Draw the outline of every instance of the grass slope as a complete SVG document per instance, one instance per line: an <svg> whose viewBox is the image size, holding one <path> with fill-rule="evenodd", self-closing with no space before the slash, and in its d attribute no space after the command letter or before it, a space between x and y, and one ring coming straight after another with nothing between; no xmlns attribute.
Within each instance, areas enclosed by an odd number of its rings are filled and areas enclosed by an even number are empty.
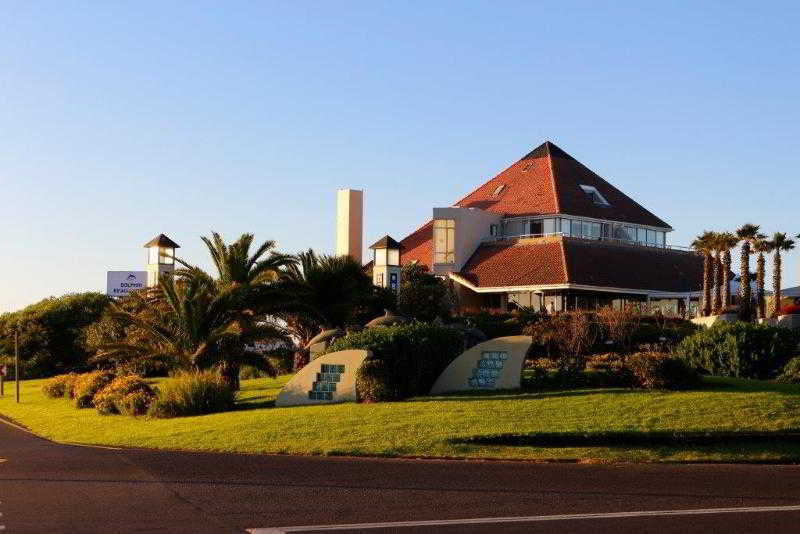
<svg viewBox="0 0 800 534"><path fill-rule="evenodd" d="M42 380L23 381L21 405L13 402L13 384L6 384L6 395L0 399L0 413L51 439L66 442L155 448L253 453L275 453L547 459L587 459L629 461L800 461L800 441L737 435L756 432L779 433L800 429L800 387L731 379L709 379L702 390L687 392L652 392L621 390L578 390L532 393L499 393L417 398L406 402L273 408L273 400L289 376L244 381L238 410L220 414L164 420L99 415L94 409L75 410L69 401L46 399L41 392ZM710 433L711 439L680 440L681 433Z"/></svg>

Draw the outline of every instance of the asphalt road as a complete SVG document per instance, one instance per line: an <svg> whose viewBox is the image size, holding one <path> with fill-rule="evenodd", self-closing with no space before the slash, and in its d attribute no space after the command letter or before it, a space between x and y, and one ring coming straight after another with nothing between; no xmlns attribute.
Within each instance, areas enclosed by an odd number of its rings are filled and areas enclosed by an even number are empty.
<svg viewBox="0 0 800 534"><path fill-rule="evenodd" d="M34 532L244 532L316 532L320 529L269 528L375 523L374 528L359 526L338 528L335 532L408 534L424 532L462 533L645 532L800 532L800 467L731 465L619 465L542 464L490 461L430 461L185 453L94 448L54 444L0 422L0 522L2 534ZM470 520L492 518L482 523L441 524L445 520ZM412 522L406 526L385 523Z"/></svg>

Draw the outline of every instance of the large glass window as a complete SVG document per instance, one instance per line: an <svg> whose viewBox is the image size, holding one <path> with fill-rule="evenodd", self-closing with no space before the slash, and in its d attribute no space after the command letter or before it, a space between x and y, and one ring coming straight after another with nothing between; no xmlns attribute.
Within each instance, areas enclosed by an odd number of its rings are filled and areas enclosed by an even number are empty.
<svg viewBox="0 0 800 534"><path fill-rule="evenodd" d="M556 233L556 224L555 226L556 219L551 218L547 218L543 220L543 234L548 235Z"/></svg>
<svg viewBox="0 0 800 534"><path fill-rule="evenodd" d="M599 223L591 223L591 237L595 239L599 239L601 236L601 224Z"/></svg>
<svg viewBox="0 0 800 534"><path fill-rule="evenodd" d="M562 218L561 221L561 231L563 234L568 236L571 235L571 220L569 219Z"/></svg>
<svg viewBox="0 0 800 534"><path fill-rule="evenodd" d="M647 233L647 244L650 245L656 245L656 232L653 230L649 230L648 228Z"/></svg>
<svg viewBox="0 0 800 534"><path fill-rule="evenodd" d="M375 256L375 266L383 266L387 264L387 249L383 248L374 250Z"/></svg>
<svg viewBox="0 0 800 534"><path fill-rule="evenodd" d="M455 263L454 253L455 221L452 219L436 219L434 222L434 263Z"/></svg>
<svg viewBox="0 0 800 534"><path fill-rule="evenodd" d="M543 232L543 221L540 219L535 219L530 221L530 225L529 234L537 236L541 235Z"/></svg>
<svg viewBox="0 0 800 534"><path fill-rule="evenodd" d="M641 244L645 244L646 242L646 230L643 228L637 228L636 231L636 239L637 243Z"/></svg>

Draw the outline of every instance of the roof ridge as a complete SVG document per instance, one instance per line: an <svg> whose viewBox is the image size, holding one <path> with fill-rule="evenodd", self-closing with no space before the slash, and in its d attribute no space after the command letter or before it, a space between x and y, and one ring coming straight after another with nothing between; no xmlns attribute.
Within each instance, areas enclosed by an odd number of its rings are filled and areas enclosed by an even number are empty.
<svg viewBox="0 0 800 534"><path fill-rule="evenodd" d="M559 193L552 159L552 156L550 149L550 145L555 146L548 139L545 144L552 186L553 193L555 199L556 213L561 213Z"/></svg>

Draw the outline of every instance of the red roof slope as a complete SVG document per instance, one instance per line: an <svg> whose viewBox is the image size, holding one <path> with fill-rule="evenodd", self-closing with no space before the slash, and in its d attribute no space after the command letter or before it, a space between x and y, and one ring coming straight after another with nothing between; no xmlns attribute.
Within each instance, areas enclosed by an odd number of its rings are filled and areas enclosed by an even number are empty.
<svg viewBox="0 0 800 534"><path fill-rule="evenodd" d="M703 258L696 254L671 250L637 246L616 245L575 238L542 238L519 244L483 244L471 257L458 276L480 288L527 286L562 284L573 284L624 289L675 292L699 291L702 287Z"/></svg>
<svg viewBox="0 0 800 534"><path fill-rule="evenodd" d="M531 215L562 214L626 222L670 229L670 225L653 214L552 143L547 141L455 204L459 207L473 207L501 214L507 217ZM401 241L404 248L400 257L403 264L416 260L428 265L432 260L432 223L428 223ZM611 206L601 206L593 203L589 196L581 190L580 185L594 186Z"/></svg>
<svg viewBox="0 0 800 534"><path fill-rule="evenodd" d="M475 207L509 216L560 214L590 217L659 227L670 229L670 225L653 214L552 143L547 141L456 204L460 207ZM609 203L609 207L594 204L588 195L579 186L586 185L595 187Z"/></svg>
<svg viewBox="0 0 800 534"><path fill-rule="evenodd" d="M618 245L568 238L563 240L570 283L619 288L674 292L698 291L702 289L703 269L703 257L695 253L648 247Z"/></svg>
<svg viewBox="0 0 800 534"><path fill-rule="evenodd" d="M478 287L497 287L560 284L567 283L567 273L561 239L543 239L542 243L530 244L514 244L510 242L502 242L498 244L485 244L479 247L458 275Z"/></svg>

